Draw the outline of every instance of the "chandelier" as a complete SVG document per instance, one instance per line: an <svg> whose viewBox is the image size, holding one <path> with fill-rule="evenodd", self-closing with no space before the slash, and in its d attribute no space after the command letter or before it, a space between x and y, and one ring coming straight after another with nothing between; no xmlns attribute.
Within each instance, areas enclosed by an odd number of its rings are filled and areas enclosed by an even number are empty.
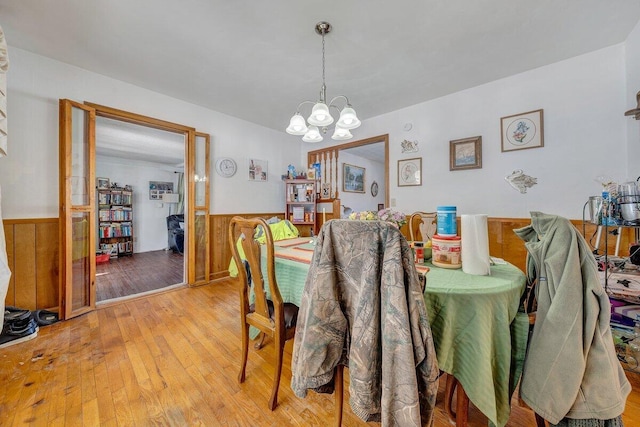
<svg viewBox="0 0 640 427"><path fill-rule="evenodd" d="M353 137L349 130L359 127L361 122L358 118L347 97L343 95L335 96L327 105L326 98L325 71L325 35L331 31L332 27L328 22L323 21L316 24L315 29L316 33L322 36L322 84L320 92L320 98L317 102L309 101L304 101L299 104L296 112L292 117L289 125L286 129L286 132L293 135L303 135L302 140L306 142L318 142L323 140L322 134L324 134L328 131L328 127L334 122L334 118L331 113L330 109L333 108L340 113L332 137L333 140L347 140ZM306 104L313 104L312 110L310 115L306 121L300 113L300 108ZM340 100L345 100L345 107L341 110L334 102Z"/></svg>

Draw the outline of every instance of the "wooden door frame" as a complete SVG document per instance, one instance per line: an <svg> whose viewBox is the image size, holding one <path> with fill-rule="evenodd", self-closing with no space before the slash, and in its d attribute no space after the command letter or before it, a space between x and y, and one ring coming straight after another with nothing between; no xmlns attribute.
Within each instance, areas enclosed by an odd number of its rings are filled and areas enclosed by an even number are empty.
<svg viewBox="0 0 640 427"><path fill-rule="evenodd" d="M187 189L186 199L186 224L185 233L187 241L184 247L184 258L187 262L185 270L186 274L185 281L190 286L201 283L197 282L195 276L195 260L192 255L193 246L191 242L194 241L194 224L190 220L193 214L194 208L194 202L193 198L194 190L194 180L191 173L194 168L193 161L190 157L195 155L194 151L196 134L207 137L207 144L209 144L210 138L208 134L197 132L195 128L130 112L85 101L84 104L90 106L96 110L96 116L104 117L150 127L171 132L184 134L185 138L185 169ZM209 187L207 182L207 222L208 224L209 206ZM207 247L209 244L208 236L205 235ZM211 165L207 164L207 175ZM207 258L206 264L210 265L210 260Z"/></svg>

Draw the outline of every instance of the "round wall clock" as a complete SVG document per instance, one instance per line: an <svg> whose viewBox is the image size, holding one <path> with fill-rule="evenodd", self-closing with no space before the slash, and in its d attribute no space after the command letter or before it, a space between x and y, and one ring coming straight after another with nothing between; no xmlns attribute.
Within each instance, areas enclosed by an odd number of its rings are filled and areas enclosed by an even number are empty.
<svg viewBox="0 0 640 427"><path fill-rule="evenodd" d="M216 170L218 174L222 176L227 178L232 176L236 173L237 165L235 161L231 158L225 157L221 157L223 158L218 159L216 163Z"/></svg>
<svg viewBox="0 0 640 427"><path fill-rule="evenodd" d="M376 181L373 181L372 185L371 183L371 193L373 197L376 197L378 193L379 187L378 189L378 184Z"/></svg>

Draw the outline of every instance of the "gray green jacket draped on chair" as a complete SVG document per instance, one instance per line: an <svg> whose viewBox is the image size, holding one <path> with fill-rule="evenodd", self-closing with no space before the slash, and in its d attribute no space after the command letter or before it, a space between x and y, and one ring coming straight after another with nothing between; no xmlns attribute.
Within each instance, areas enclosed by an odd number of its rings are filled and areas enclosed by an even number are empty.
<svg viewBox="0 0 640 427"><path fill-rule="evenodd" d="M301 303L292 359L292 389L299 397L305 397L308 389L332 393L334 369L338 363L348 366L350 381L350 405L356 415L367 421L381 421L383 426L427 426L431 423L438 385L438 371L436 355L425 305L408 243L395 226L380 221L331 220L324 225L319 235Z"/></svg>
<svg viewBox="0 0 640 427"><path fill-rule="evenodd" d="M610 328L610 301L599 280L595 259L582 235L567 219L538 212L531 212L532 225L513 231L522 238L529 253L528 264L529 276L533 275L533 268L538 278L536 294L538 305L535 324L525 361L520 388L521 397L537 413L553 424L558 424L562 418L607 420L618 417L623 413L626 399L631 389L616 355Z"/></svg>

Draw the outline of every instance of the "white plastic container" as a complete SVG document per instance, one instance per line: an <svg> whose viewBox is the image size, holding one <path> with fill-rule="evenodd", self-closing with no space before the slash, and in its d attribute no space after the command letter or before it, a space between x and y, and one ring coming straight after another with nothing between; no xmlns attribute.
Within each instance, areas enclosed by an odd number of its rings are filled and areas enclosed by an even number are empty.
<svg viewBox="0 0 640 427"><path fill-rule="evenodd" d="M458 269L462 267L461 258L461 238L458 236L450 237L442 236L437 234L432 237L432 261L433 265L444 268Z"/></svg>

